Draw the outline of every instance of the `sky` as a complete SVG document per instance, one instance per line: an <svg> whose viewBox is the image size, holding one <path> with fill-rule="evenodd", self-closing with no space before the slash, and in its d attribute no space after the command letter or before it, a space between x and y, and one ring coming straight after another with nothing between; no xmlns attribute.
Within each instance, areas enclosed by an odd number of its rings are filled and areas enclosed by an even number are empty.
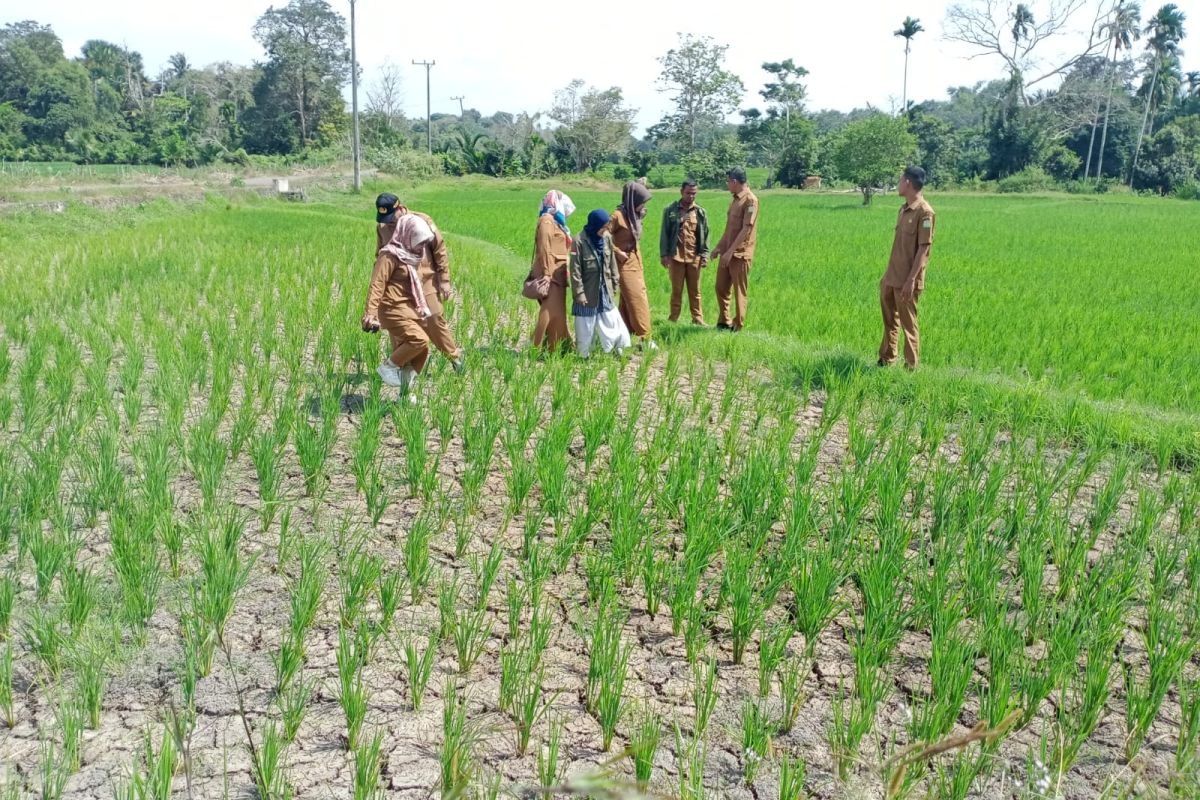
<svg viewBox="0 0 1200 800"><path fill-rule="evenodd" d="M763 62L791 58L808 69L808 108L848 110L869 104L887 111L900 106L904 63L903 40L892 36L906 14L918 18L926 30L914 39L909 69L909 99L944 99L948 88L1002 76L1003 66L996 58L970 58L971 52L942 36L948 1L908 0L903 5L879 0L646 0L598 4L520 0L391 0L357 0L359 61L367 87L385 61L402 66L405 111L411 118L425 115L425 70L410 61L432 59L432 111L457 114L456 95L486 116L498 111L531 112L548 109L555 91L577 78L600 88L621 86L628 105L637 109L639 130L655 123L670 109L670 99L657 88L658 58L674 45L678 32L709 36L728 46L727 65L747 86L742 107L762 106ZM39 7L20 0L0 0L0 24L30 18L53 27L72 57L87 39L104 38L141 52L149 74L157 74L172 53L181 51L197 66L225 60L247 64L264 57L251 32L256 18L272 4L261 0L209 0L174 4L141 0L56 0ZM1185 42L1184 71L1200 69L1200 34ZM1200 0L1175 0L1189 16L1189 28L1200 26ZM349 18L349 0L330 0L332 6ZM1036 12L1048 0L1030 0Z"/></svg>

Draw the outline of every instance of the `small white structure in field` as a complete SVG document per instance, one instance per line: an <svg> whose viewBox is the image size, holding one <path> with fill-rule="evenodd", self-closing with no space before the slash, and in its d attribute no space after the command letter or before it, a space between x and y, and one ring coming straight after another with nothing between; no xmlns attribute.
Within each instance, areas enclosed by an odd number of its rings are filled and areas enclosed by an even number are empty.
<svg viewBox="0 0 1200 800"><path fill-rule="evenodd" d="M273 178L273 188L277 194L284 194L290 191L289 178Z"/></svg>

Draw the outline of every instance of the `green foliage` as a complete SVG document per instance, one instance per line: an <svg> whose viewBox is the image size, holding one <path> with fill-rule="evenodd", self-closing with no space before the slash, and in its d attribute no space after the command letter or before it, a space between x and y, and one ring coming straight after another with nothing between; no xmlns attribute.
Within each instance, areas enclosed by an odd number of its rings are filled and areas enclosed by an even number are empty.
<svg viewBox="0 0 1200 800"><path fill-rule="evenodd" d="M905 166L911 161L916 149L916 137L909 131L907 123L903 118L894 118L881 114L848 124L838 135L833 157L839 179L849 181L862 192L865 204L869 204L873 195L879 188L896 182Z"/></svg>

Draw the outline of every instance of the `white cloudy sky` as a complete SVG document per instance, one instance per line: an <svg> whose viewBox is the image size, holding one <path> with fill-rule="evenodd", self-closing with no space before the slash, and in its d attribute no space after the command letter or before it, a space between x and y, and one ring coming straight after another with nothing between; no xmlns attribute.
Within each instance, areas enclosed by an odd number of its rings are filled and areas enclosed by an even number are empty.
<svg viewBox="0 0 1200 800"><path fill-rule="evenodd" d="M969 51L942 39L947 0L733 0L633 0L599 3L516 0L358 0L359 57L367 83L384 60L404 65L405 105L410 116L424 115L424 69L409 65L412 60L434 59L432 101L434 111L457 112L453 95L466 95L466 105L488 115L498 110L535 111L549 107L554 91L576 77L596 86L621 85L642 126L658 121L669 102L655 87L658 57L671 46L678 31L711 36L730 45L728 66L742 78L748 90L744 106L760 104L761 63L791 57L809 69L810 108L848 109L869 103L885 109L900 105L903 41L891 35L906 14L919 18L927 31L915 39L909 78L910 98L944 98L945 88L1000 76L1003 67L992 58L968 59ZM20 0L0 0L0 23L28 18L54 26L70 56L89 38L106 38L141 52L151 75L163 66L171 53L182 50L196 65L225 60L248 63L263 56L251 33L256 18L271 4L262 0L214 0L175 2L134 0L59 0L37 5ZM1190 27L1200 26L1200 0L1175 0L1189 15ZM1200 45L1185 43L1184 69L1200 69ZM329 0L348 17L350 0ZM1036 11L1047 0L1031 0Z"/></svg>

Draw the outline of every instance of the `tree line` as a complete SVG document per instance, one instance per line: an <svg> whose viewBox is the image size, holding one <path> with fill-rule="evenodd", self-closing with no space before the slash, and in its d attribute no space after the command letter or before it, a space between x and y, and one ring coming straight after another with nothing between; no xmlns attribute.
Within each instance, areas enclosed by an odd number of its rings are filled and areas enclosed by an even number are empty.
<svg viewBox="0 0 1200 800"><path fill-rule="evenodd" d="M942 35L997 63L995 80L950 88L944 99L915 102L908 98L907 68L927 32L921 20L906 16L895 33L905 57L898 108L824 111L807 108L807 70L793 59L762 63L764 87L749 105L743 80L726 67L727 44L685 33L659 60L658 88L671 99L671 111L640 138L633 137L635 114L619 87L591 87L576 79L554 93L544 111L483 115L470 108L430 117L433 154L425 154L426 120L405 118L400 68L388 63L365 82L362 136L367 160L384 170L418 175L439 173L532 176L601 170L619 177L650 174L672 165L705 183L718 183L728 165L739 164L765 169L769 184L799 186L812 175L861 187L868 201L873 187L889 181L898 163L917 160L940 187L995 182L1004 190L1060 187L1101 192L1117 185L1188 196L1200 195L1200 72L1183 73L1180 60L1187 17L1173 2L1146 16L1138 3L1127 0L1035 0L1012 7L981 0L964 0L948 10ZM350 78L346 22L325 0L294 0L266 11L253 27L264 57L250 66L220 63L197 68L180 52L152 78L138 53L100 39L85 43L78 56L68 57L50 27L24 21L0 28L0 159L197 166L221 161L244 164L262 160L340 160L348 153L350 123L343 92ZM1077 29L1087 32L1072 53L1046 54Z"/></svg>

